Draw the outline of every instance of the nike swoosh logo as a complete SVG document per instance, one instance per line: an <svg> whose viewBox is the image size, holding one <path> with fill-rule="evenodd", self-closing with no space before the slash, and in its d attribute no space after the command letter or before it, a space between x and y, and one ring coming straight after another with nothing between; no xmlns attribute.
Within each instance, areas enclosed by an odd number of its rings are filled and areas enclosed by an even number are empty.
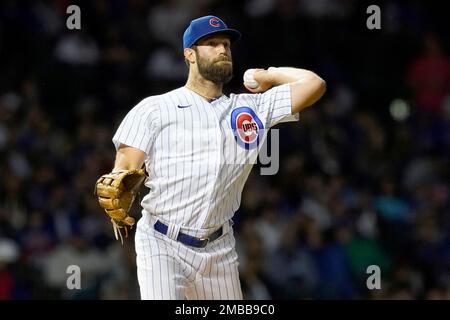
<svg viewBox="0 0 450 320"><path fill-rule="evenodd" d="M178 105L178 108L187 108L191 106L192 105Z"/></svg>

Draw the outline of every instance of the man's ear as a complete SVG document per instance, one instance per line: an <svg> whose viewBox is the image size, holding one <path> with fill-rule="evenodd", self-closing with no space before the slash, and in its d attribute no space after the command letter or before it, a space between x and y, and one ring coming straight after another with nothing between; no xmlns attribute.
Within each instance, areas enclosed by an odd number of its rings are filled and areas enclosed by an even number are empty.
<svg viewBox="0 0 450 320"><path fill-rule="evenodd" d="M194 50L191 48L185 48L184 51L184 56L187 61L192 64L195 63L196 59L196 55L195 50Z"/></svg>

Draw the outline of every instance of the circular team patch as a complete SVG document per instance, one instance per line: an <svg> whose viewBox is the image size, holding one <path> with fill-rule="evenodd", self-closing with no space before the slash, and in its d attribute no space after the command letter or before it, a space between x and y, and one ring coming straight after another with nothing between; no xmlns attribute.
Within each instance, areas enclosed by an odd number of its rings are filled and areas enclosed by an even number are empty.
<svg viewBox="0 0 450 320"><path fill-rule="evenodd" d="M216 18L212 18L209 20L209 24L213 27L219 27L220 25L220 23L218 19Z"/></svg>
<svg viewBox="0 0 450 320"><path fill-rule="evenodd" d="M262 123L256 114L251 108L247 107L240 107L233 110L231 114L231 126L233 130L234 135L237 142L240 146L248 150L253 149L258 146L259 142L263 135L263 131L264 127Z"/></svg>

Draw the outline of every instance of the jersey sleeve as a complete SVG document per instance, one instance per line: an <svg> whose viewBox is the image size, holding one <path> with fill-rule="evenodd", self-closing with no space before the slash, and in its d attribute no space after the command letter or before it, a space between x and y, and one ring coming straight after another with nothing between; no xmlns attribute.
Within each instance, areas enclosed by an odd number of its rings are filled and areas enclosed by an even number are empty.
<svg viewBox="0 0 450 320"><path fill-rule="evenodd" d="M299 121L299 114L292 114L291 93L290 85L288 84L278 86L274 87L267 91L263 93L258 95L256 99L256 106L258 113L263 116L266 120L266 127L270 128L274 126L279 123L286 122Z"/></svg>
<svg viewBox="0 0 450 320"><path fill-rule="evenodd" d="M155 102L148 98L147 98L130 110L122 121L112 139L112 140L117 151L121 144L124 144L142 151L148 156L150 153L155 136L156 127L159 119L158 112L159 108Z"/></svg>

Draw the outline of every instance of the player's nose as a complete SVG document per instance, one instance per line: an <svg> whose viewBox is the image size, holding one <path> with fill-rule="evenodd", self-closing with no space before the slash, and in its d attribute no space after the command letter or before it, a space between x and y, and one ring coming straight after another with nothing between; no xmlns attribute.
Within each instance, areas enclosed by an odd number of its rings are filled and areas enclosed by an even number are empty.
<svg viewBox="0 0 450 320"><path fill-rule="evenodd" d="M216 46L216 47L219 53L227 54L228 52L228 48L225 43L221 43Z"/></svg>

